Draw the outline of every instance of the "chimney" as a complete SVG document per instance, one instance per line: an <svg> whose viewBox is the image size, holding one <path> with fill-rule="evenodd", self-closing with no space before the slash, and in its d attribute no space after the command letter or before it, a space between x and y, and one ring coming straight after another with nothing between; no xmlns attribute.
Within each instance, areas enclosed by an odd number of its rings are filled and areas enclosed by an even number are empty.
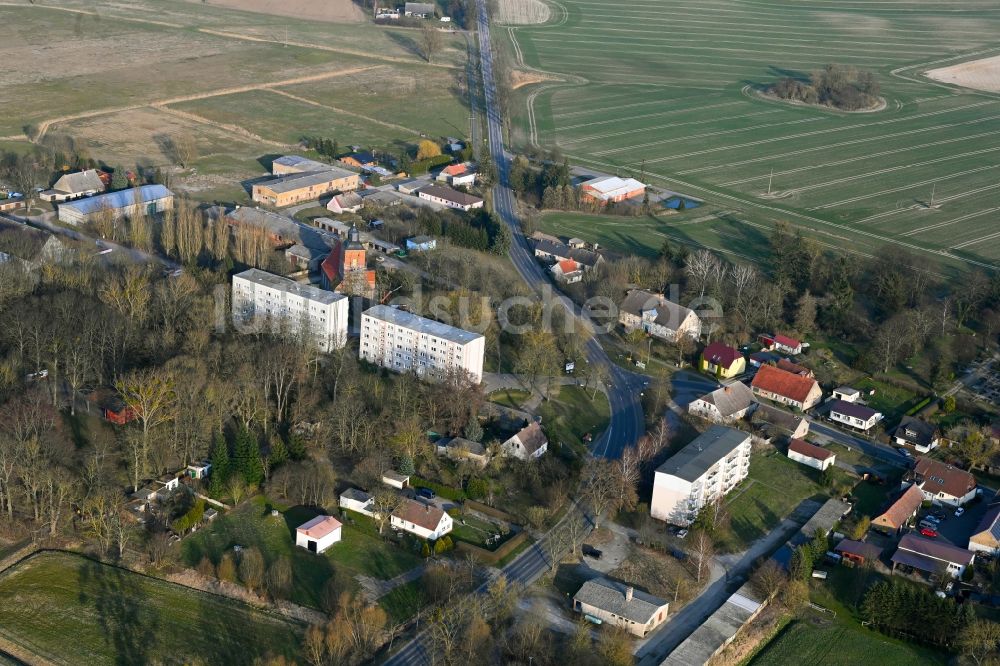
<svg viewBox="0 0 1000 666"><path fill-rule="evenodd" d="M625 590L625 599L626 603L631 602L633 598L634 588L631 586L627 586Z"/></svg>

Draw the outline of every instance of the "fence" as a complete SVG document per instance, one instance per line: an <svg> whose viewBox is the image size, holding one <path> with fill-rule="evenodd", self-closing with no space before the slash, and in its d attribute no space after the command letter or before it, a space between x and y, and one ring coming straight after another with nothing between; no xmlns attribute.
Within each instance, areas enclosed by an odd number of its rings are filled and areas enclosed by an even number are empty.
<svg viewBox="0 0 1000 666"><path fill-rule="evenodd" d="M465 507L480 513L511 523L519 523L518 519L514 516L508 513L474 500L469 499L465 501Z"/></svg>
<svg viewBox="0 0 1000 666"><path fill-rule="evenodd" d="M515 535L494 551L490 551L475 545L462 541L455 541L456 550L465 554L472 554L480 563L494 565L508 555L525 541L528 537L528 531L521 531Z"/></svg>

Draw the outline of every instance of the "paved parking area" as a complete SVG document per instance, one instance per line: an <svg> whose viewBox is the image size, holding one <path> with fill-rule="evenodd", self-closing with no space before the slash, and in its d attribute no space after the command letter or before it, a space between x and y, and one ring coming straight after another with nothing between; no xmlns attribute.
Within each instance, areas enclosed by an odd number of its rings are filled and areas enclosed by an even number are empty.
<svg viewBox="0 0 1000 666"><path fill-rule="evenodd" d="M931 511L940 510L944 512L945 518L940 524L938 531L940 539L959 547L964 548L968 547L969 538L988 509L988 502L980 501L966 506L966 510L961 517L955 517L953 508L943 506L939 507L932 507ZM921 511L921 518L926 513Z"/></svg>

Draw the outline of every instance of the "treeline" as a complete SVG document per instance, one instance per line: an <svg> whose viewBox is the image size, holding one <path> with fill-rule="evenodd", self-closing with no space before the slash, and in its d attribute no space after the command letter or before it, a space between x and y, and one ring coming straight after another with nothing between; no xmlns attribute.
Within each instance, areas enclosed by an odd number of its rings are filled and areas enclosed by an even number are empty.
<svg viewBox="0 0 1000 666"><path fill-rule="evenodd" d="M503 256L508 252L511 241L510 229L493 214L483 209L477 209L463 215L449 211L434 212L422 207L415 220L423 233L437 237L444 237L457 246Z"/></svg>
<svg viewBox="0 0 1000 666"><path fill-rule="evenodd" d="M873 585L866 593L860 607L863 617L877 630L891 636L902 637L909 641L943 647L949 647L953 645L957 636L976 619L972 603L957 604L954 599L938 597L932 588L893 578Z"/></svg>
<svg viewBox="0 0 1000 666"><path fill-rule="evenodd" d="M789 77L783 78L769 88L769 92L782 99L791 100L809 104L821 104L844 110L853 111L871 108L879 103L880 86L874 73L839 64L828 64L823 69L812 73L808 82Z"/></svg>

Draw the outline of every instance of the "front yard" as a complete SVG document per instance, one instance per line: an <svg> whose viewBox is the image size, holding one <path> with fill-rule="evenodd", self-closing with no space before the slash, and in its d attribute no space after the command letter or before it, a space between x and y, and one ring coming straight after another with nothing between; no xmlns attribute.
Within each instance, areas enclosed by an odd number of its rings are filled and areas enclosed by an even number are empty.
<svg viewBox="0 0 1000 666"><path fill-rule="evenodd" d="M583 445L584 437L589 434L595 439L605 430L610 420L610 407L606 396L598 390L596 394L582 387L571 385L565 385L550 399L541 403L538 409L538 414L542 419L542 426L550 441L550 449L555 449L560 442L577 447Z"/></svg>

